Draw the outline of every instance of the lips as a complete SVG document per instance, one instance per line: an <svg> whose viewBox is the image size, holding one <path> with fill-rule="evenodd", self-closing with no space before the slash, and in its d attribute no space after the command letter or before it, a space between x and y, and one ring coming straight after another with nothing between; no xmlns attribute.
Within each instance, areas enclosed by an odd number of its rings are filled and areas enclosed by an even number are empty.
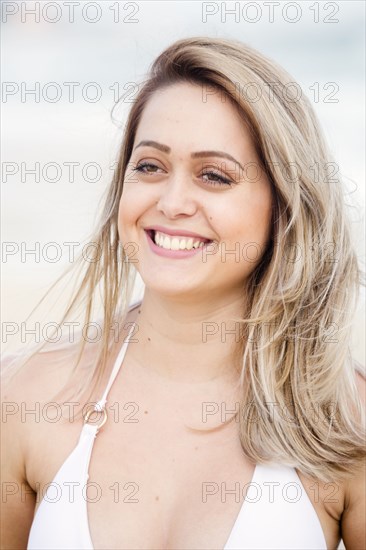
<svg viewBox="0 0 366 550"><path fill-rule="evenodd" d="M178 260L179 259L181 260L190 258L197 255L201 252L202 253L203 249L208 246L212 241L208 243L201 244L195 248L172 249L161 246L154 242L154 238L151 236L154 234L154 230L145 230L146 237L150 250L155 254L162 257ZM191 242L194 238L190 238ZM175 239L173 236L173 241Z"/></svg>
<svg viewBox="0 0 366 550"><path fill-rule="evenodd" d="M197 233L196 233L181 229L171 229L162 227L157 225L158 226L153 226L145 227L144 230L148 232L151 237L154 238L155 232L158 231L166 234L170 236L190 237L203 242L211 242L211 240Z"/></svg>

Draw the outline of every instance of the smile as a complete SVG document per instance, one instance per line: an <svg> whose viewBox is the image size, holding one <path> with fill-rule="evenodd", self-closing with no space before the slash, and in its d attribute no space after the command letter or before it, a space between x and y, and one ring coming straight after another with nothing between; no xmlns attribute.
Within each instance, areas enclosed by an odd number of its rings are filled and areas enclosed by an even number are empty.
<svg viewBox="0 0 366 550"><path fill-rule="evenodd" d="M161 256L181 258L189 257L196 254L206 246L213 241L202 241L196 238L184 236L171 236L158 231L150 230L145 230L150 247L154 252Z"/></svg>
<svg viewBox="0 0 366 550"><path fill-rule="evenodd" d="M194 249L204 246L205 242L195 238L182 236L171 236L161 232L157 231L153 231L152 237L156 245L168 250L191 250L193 247Z"/></svg>

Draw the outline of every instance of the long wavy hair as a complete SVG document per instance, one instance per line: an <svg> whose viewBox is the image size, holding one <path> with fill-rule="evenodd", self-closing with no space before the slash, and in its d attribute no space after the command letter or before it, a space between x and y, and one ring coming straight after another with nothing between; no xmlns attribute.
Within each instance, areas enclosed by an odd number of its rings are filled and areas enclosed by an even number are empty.
<svg viewBox="0 0 366 550"><path fill-rule="evenodd" d="M246 310L239 320L244 329L244 336L237 348L241 364L242 406L239 416L241 445L245 453L256 463L277 462L296 467L306 474L327 481L343 478L366 455L362 403L357 391L355 362L350 351L352 321L360 286L364 281L353 244L344 198L344 188L332 157L311 104L295 80L276 63L242 42L220 38L192 37L175 42L158 56L140 87L126 122L116 170L107 193L96 232L91 238L100 254L97 261L86 263L81 255L78 262L82 277L62 320L79 307L83 311L85 325L89 323L97 296L101 297L104 327L109 328L116 320L125 318L135 279L136 272L119 240L117 227L118 211L126 168L130 158L138 125L147 102L156 91L179 82L187 82L218 91L231 101L250 133L261 165L273 188L273 209L271 239L263 256L247 282ZM112 343L112 331L104 329L97 353L79 388L72 383L73 397L89 387L91 397L103 377ZM85 338L78 343L78 355L70 378L72 382L84 350Z"/></svg>

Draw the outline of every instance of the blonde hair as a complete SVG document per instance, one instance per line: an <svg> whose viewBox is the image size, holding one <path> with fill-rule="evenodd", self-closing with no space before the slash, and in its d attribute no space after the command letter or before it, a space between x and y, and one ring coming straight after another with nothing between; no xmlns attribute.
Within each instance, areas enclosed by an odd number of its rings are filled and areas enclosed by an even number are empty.
<svg viewBox="0 0 366 550"><path fill-rule="evenodd" d="M264 254L246 284L247 292L245 318L239 320L245 328L245 337L238 348L238 355L241 359L242 404L247 414L240 416L240 439L244 452L256 462L279 462L294 466L306 474L328 481L346 476L351 467L365 456L362 404L357 391L355 371L349 347L351 324L362 276L353 245L342 192L342 181L331 173L334 164L313 109L297 83L278 65L254 49L238 41L204 37L192 37L175 42L157 57L131 108L125 127L117 168L107 194L97 232L91 239L101 251L100 260L89 264L64 317L81 304L85 309L85 324L89 322L97 290L101 290L104 328L125 317L134 282L134 271L124 250L119 247L117 224L118 209L126 168L130 158L137 128L148 100L156 90L183 81L219 91L232 102L251 134L261 167L267 175L273 190L272 237ZM91 395L103 376L111 344L111 332L104 330L100 348L87 382ZM75 370L86 344L82 338Z"/></svg>

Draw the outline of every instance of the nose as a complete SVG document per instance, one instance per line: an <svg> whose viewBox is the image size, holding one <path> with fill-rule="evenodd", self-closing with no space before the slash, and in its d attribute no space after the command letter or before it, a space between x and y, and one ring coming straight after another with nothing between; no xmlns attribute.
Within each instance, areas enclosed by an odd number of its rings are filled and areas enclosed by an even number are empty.
<svg viewBox="0 0 366 550"><path fill-rule="evenodd" d="M181 173L170 177L164 186L162 186L159 199L157 203L157 209L161 212L168 218L175 218L181 215L193 216L197 209L197 202L194 195L194 190L190 184L189 175Z"/></svg>

